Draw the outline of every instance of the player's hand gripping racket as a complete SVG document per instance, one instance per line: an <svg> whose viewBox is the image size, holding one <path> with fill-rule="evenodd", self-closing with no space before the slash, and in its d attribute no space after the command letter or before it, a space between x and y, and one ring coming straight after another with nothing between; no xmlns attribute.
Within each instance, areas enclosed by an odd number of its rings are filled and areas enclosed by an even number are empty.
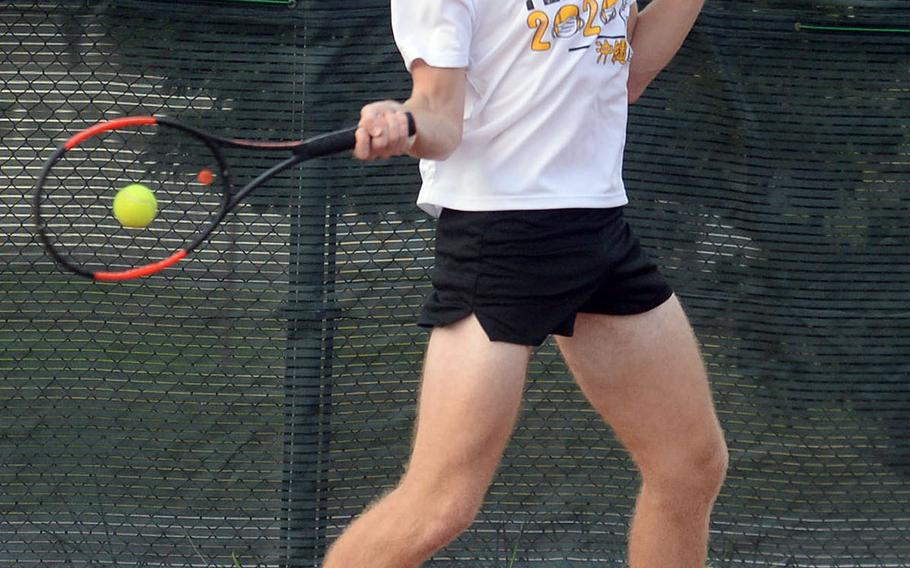
<svg viewBox="0 0 910 568"><path fill-rule="evenodd" d="M97 281L125 281L155 274L179 262L200 245L244 198L280 173L304 161L354 149L356 128L350 128L299 141L267 142L222 138L167 118L142 116L116 119L101 123L75 134L48 159L39 176L32 204L36 232L49 254L66 270ZM253 151L284 152L288 155L238 190L232 185L224 150L230 148ZM414 119L408 114L410 136L417 134Z"/></svg>

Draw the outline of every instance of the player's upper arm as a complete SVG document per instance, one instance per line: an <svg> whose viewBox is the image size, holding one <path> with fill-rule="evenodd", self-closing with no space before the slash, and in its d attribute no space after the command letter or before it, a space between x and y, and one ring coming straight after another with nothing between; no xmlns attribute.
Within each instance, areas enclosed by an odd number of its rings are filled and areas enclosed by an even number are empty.
<svg viewBox="0 0 910 568"><path fill-rule="evenodd" d="M636 30L639 18L639 11L637 3L633 3L630 10L630 14L627 26L627 40L634 50L635 46L634 42ZM644 90L644 86L641 86L639 79L634 72L634 66L630 73L628 82L629 96L629 103L632 104L636 102ZM635 57L633 52L633 61Z"/></svg>
<svg viewBox="0 0 910 568"><path fill-rule="evenodd" d="M629 19L627 25L627 40L629 44L633 43L635 30L637 24L639 11L637 3L633 3L630 9L630 14Z"/></svg>

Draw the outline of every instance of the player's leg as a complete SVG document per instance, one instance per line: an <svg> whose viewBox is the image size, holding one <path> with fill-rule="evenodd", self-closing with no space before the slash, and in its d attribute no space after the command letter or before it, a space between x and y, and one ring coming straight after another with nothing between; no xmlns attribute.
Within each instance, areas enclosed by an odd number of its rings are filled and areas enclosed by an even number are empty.
<svg viewBox="0 0 910 568"><path fill-rule="evenodd" d="M569 366L587 397L627 447L641 472L643 483L631 529L629 558L631 568L703 568L707 551L709 516L726 473L727 450L713 404L708 382L695 337L677 298L673 297L659 307L643 314L623 316L578 314L573 338L559 338L559 345Z"/></svg>
<svg viewBox="0 0 910 568"><path fill-rule="evenodd" d="M473 315L454 324L434 329L428 347L419 401L417 425L412 455L406 473L398 486L359 517L332 546L325 560L324 568L408 568L418 566L462 532L474 519L496 470L518 415L531 348L525 346L490 341Z"/></svg>

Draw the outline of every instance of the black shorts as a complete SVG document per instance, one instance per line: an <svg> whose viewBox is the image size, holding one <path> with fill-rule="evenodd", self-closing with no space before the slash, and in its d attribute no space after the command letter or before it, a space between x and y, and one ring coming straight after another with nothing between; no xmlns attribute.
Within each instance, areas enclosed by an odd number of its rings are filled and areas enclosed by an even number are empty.
<svg viewBox="0 0 910 568"><path fill-rule="evenodd" d="M433 290L425 302L418 323L423 327L445 326L474 313L491 341L539 346L550 334L572 336L576 313L628 315L646 312L665 302L672 294L672 289L659 272L657 266L646 257L624 218L622 208L475 212L444 210L438 222L436 234L436 259L432 277Z"/></svg>

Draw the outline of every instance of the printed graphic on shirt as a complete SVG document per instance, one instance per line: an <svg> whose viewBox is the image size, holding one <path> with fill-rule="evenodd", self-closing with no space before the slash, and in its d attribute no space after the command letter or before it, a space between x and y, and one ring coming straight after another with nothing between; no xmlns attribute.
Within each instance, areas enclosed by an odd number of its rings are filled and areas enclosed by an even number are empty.
<svg viewBox="0 0 910 568"><path fill-rule="evenodd" d="M530 49L535 52L546 52L556 49L566 49L570 52L593 51L597 62L601 64L629 65L631 50L625 33L630 8L635 0L524 0L528 13L527 24L532 32Z"/></svg>
<svg viewBox="0 0 910 568"><path fill-rule="evenodd" d="M597 41L596 45L598 57L597 62L603 64L610 63L625 65L629 63L629 46L626 38L619 38L611 41L610 37Z"/></svg>

